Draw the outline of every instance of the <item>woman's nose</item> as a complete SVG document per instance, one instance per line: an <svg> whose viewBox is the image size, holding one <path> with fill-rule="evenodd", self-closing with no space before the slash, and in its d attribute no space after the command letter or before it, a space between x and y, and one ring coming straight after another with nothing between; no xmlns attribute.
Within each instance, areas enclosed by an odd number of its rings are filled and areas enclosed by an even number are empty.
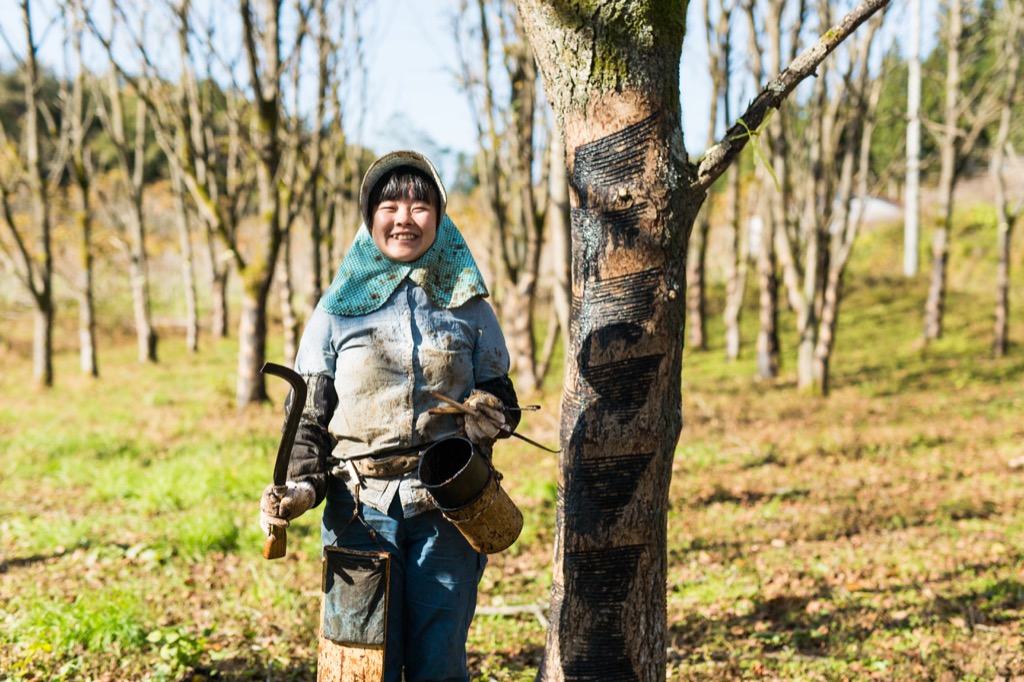
<svg viewBox="0 0 1024 682"><path fill-rule="evenodd" d="M395 222L399 224L406 224L412 221L412 216L411 207L401 204L399 204L396 211L395 218Z"/></svg>

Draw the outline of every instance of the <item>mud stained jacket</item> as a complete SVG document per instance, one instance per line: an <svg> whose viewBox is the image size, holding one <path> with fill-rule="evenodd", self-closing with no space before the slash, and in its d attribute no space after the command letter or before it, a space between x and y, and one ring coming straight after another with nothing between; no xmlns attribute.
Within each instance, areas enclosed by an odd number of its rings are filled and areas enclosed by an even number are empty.
<svg viewBox="0 0 1024 682"><path fill-rule="evenodd" d="M504 338L491 306L478 295L457 308L436 307L421 287L407 279L398 286L383 306L365 315L346 317L330 314L318 307L307 321L294 367L307 381L307 400L289 466L289 479L313 483L319 504L326 494L327 475L336 475L352 485L344 460L355 457L415 449L456 433L460 422L454 415L430 415L428 409L441 404L428 393L433 390L462 402L475 387L493 393L508 406L518 406L514 390L508 375L510 361ZM364 478L359 499L384 514L398 494L406 517L435 508L414 470L392 478ZM520 413L512 411L505 416L514 429Z"/></svg>

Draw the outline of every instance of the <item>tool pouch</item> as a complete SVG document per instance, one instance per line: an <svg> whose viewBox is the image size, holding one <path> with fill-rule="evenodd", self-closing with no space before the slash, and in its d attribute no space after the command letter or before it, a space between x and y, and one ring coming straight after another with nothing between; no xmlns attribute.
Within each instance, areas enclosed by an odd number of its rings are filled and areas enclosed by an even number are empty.
<svg viewBox="0 0 1024 682"><path fill-rule="evenodd" d="M380 549L378 553L334 547L324 547L324 575L321 585L323 596L321 603L321 629L316 659L316 682L384 682L384 647L387 642L388 595L391 576L391 555L384 551L373 529L359 513L359 499L356 491L351 521L357 519L365 526Z"/></svg>
<svg viewBox="0 0 1024 682"><path fill-rule="evenodd" d="M390 562L390 555L386 553L351 550L335 547L328 547L324 550L323 573L324 608L322 628L325 637L340 644L374 645L383 647L385 640Z"/></svg>
<svg viewBox="0 0 1024 682"><path fill-rule="evenodd" d="M323 560L321 629L318 656L318 682L375 682L383 679L384 654L386 639L390 566L390 556L387 552L360 551L334 547L325 547Z"/></svg>

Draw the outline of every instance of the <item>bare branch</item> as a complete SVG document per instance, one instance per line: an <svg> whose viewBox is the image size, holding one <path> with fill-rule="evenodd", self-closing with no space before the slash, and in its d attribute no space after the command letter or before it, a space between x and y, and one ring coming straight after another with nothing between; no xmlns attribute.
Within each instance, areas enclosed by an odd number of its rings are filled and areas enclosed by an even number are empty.
<svg viewBox="0 0 1024 682"><path fill-rule="evenodd" d="M767 117L769 110L779 108L784 100L803 80L812 75L819 64L844 40L865 21L875 13L889 4L890 0L865 0L819 39L817 43L804 51L758 95L738 121L725 134L719 143L707 150L701 159L693 188L706 191L737 157L749 140L752 131L756 130Z"/></svg>

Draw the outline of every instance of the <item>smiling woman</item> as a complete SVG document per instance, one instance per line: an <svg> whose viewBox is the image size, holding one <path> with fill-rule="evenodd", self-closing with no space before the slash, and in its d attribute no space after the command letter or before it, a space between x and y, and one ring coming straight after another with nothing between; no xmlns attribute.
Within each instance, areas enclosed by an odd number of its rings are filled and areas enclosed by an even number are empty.
<svg viewBox="0 0 1024 682"><path fill-rule="evenodd" d="M500 543L477 544L475 533L492 507L509 516L519 514L513 505L494 504L466 518L437 498L416 472L430 451L447 453L455 442L480 465L489 501L502 499L490 461L494 439L510 435L518 420L517 398L509 376L509 354L478 268L456 225L446 216L447 195L433 164L418 152L396 151L379 158L366 173L359 196L363 223L332 284L307 322L294 366L308 386L305 408L290 399L288 409L302 412L285 486L268 486L261 501L261 525L266 534L324 501L322 536L326 556L319 666L326 680L356 655L362 663L356 679L395 681L406 679L468 680L466 641L488 552L499 552L515 541L522 523ZM458 415L437 411L439 395L464 406ZM330 576L351 576L358 563L372 589L346 589L365 582ZM333 626L343 623L374 623L356 632ZM515 527L496 519L496 528Z"/></svg>

